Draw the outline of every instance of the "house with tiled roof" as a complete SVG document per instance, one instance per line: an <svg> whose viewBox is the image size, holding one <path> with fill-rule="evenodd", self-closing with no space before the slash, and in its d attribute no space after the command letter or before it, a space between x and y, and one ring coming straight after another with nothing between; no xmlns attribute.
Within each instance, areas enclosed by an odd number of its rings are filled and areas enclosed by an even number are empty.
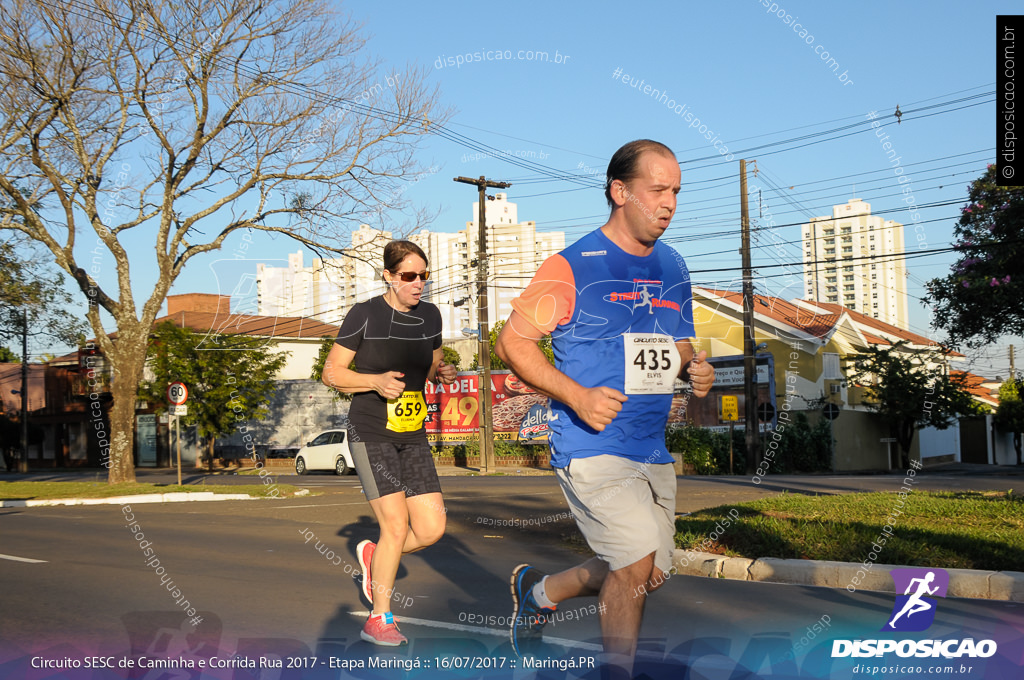
<svg viewBox="0 0 1024 680"><path fill-rule="evenodd" d="M203 335L201 347L217 352L216 338L220 335L240 334L265 339L273 352L287 352L288 359L276 376L277 390L269 405L270 415L265 421L245 423L261 448L274 446L296 448L343 418L347 407L338 403L329 389L309 378L323 336L337 336L338 326L303 317L276 317L231 312L231 296L193 293L167 296L168 313L154 321L154 327L167 322ZM86 343L86 349L50 360L47 371L63 371L70 406L63 407L60 414L48 416L46 441L30 459L30 464L37 467L87 465L100 465L99 452L94 443L95 437L84 436L84 431L96 425L87 422L89 413L96 413L101 425L106 422L110 402L109 367L92 343ZM171 426L166 404L139 402L136 407L135 464L140 467L169 465L172 459ZM182 430L182 464L192 466L197 460L196 434L188 428ZM241 434L216 440L216 450L226 456L244 455ZM91 410L87 408L90 399L96 404ZM199 394L191 394L190 399L201 398Z"/></svg>
<svg viewBox="0 0 1024 680"><path fill-rule="evenodd" d="M897 460L887 441L889 434L865 400L865 390L848 380L857 356L873 346L888 346L903 341L909 350L938 350L941 345L934 340L835 304L804 300L789 300L763 295L754 295L755 344L774 357L775 392L778 408L805 412L812 418L820 417L824 404L832 403L839 407L840 415L833 421L836 470L888 469ZM694 286L694 319L698 338L711 357L743 354L742 293ZM955 427L946 430L924 429L915 438L910 456L931 463L961 460L962 445L959 429ZM950 370L948 362L964 358L956 352L934 353L935 370ZM972 394L983 403L991 403L972 389Z"/></svg>

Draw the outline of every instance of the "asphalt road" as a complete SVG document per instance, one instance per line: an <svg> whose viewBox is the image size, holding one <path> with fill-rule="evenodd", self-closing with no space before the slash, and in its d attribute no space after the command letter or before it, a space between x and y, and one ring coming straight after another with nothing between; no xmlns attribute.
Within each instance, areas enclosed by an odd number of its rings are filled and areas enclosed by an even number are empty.
<svg viewBox="0 0 1024 680"><path fill-rule="evenodd" d="M324 495L294 499L139 505L130 508L147 545L126 528L126 508L117 505L0 510L0 607L0 678L213 677L248 679L327 677L535 677L511 651L501 620L512 612L507 580L514 565L528 561L552 572L580 561L585 555L565 544L577 532L553 477L443 477L449 521L447 534L437 545L404 559L396 587L396 611L411 645L398 650L381 650L358 640L366 609L354 577L356 543L375 536L375 527L355 477L279 477L278 482L307 485ZM893 608L892 594L675 576L648 602L639 659L650 677L695 678L854 678L856 664L909 665L893 653L882 659L831 659L832 640L893 637L878 633ZM942 670L928 677L1016 678L1024 675L1024 604L948 598L938 603L936 621L926 632L901 634L907 638L995 640L999 651L989 659L909 659L909 664ZM745 478L680 478L678 510L684 512L780 492L834 493L897 488L899 476L774 477L755 487ZM599 628L592 598L562 604L559 620L546 628L547 647L536 657L553 665L582 655L585 666L597 652ZM31 669L33 660L83 659L96 653L121 659L226 659L234 654L268 664L280 659L298 668L140 669L110 671ZM923 474L918 489L1020 489L1021 478ZM421 670L330 668L373 659L422 664ZM438 664L504 665L501 669L438 672ZM536 677L579 677L585 672L547 670ZM194 607L202 621L193 626L183 610ZM916 673L882 673L874 677L917 677Z"/></svg>

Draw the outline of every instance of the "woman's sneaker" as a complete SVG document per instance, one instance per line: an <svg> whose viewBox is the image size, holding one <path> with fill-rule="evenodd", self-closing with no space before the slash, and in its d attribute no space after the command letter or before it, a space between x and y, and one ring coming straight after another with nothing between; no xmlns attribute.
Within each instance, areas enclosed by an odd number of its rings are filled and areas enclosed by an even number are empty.
<svg viewBox="0 0 1024 680"><path fill-rule="evenodd" d="M364 596L372 608L373 603L372 584L370 569L373 554L377 545L369 540L363 540L357 546L357 556L361 572L361 589Z"/></svg>
<svg viewBox="0 0 1024 680"><path fill-rule="evenodd" d="M381 646L400 646L408 643L407 638L401 634L391 611L380 615L371 615L360 634L362 640Z"/></svg>

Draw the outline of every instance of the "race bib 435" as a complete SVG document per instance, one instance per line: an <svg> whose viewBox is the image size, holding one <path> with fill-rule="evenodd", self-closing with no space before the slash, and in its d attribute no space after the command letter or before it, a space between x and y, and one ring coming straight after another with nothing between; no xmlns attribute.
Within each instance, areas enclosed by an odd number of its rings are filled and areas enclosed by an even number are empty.
<svg viewBox="0 0 1024 680"><path fill-rule="evenodd" d="M675 380L680 370L680 357L672 337L662 334L624 333L623 337L624 353L624 394L672 394Z"/></svg>

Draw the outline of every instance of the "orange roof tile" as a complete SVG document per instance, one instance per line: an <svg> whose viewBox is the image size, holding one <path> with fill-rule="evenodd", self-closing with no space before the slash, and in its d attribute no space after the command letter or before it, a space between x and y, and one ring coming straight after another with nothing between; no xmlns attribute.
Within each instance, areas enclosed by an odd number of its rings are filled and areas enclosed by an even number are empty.
<svg viewBox="0 0 1024 680"><path fill-rule="evenodd" d="M305 317L281 317L238 314L220 314L208 312L179 311L174 314L158 318L154 322L154 326L169 321L180 327L186 327L197 332L211 332L227 334L238 334L265 337L318 338L327 335L336 336L340 327Z"/></svg>
<svg viewBox="0 0 1024 680"><path fill-rule="evenodd" d="M984 384L992 381L981 376L966 371L950 370L950 377L959 378L963 380L964 388L974 397L998 407L999 401L998 396L993 394L989 388L983 386Z"/></svg>

